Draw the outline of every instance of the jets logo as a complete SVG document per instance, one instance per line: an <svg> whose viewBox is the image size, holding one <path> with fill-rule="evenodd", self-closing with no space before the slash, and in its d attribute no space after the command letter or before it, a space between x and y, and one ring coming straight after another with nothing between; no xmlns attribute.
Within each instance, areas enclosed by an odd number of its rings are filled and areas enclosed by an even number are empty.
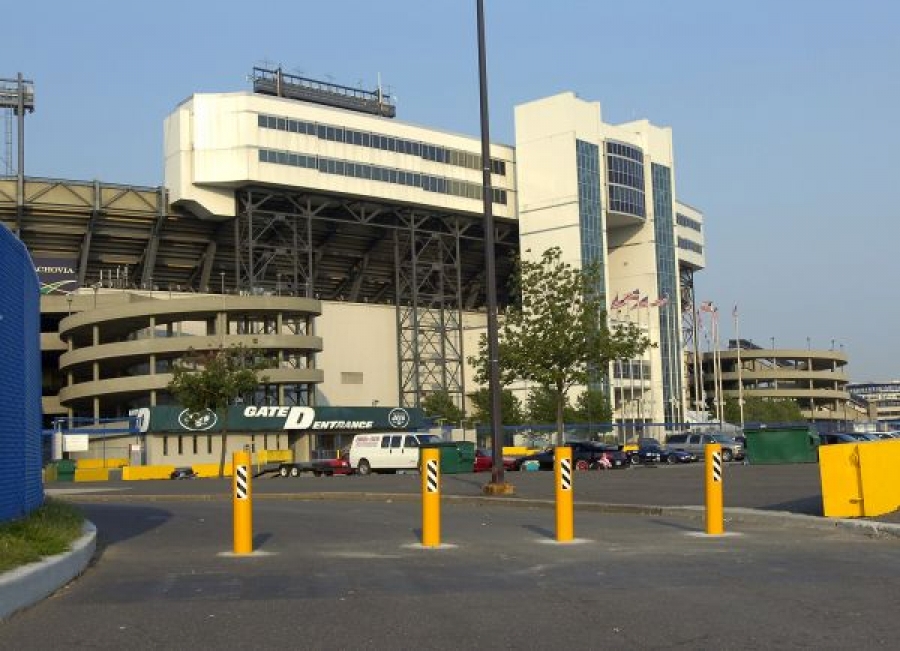
<svg viewBox="0 0 900 651"><path fill-rule="evenodd" d="M400 408L396 408L391 410L388 416L388 421L391 427L397 429L405 428L410 423L410 418L409 413L404 409Z"/></svg>
<svg viewBox="0 0 900 651"><path fill-rule="evenodd" d="M186 409L181 412L178 417L178 421L182 428L191 431L205 431L211 429L217 424L218 418L214 411L208 408L198 412L192 412Z"/></svg>

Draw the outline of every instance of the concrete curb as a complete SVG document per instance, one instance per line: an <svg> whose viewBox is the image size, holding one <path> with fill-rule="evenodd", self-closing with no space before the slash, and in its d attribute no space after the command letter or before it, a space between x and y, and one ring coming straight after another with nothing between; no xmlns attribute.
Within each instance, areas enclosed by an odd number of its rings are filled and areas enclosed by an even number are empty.
<svg viewBox="0 0 900 651"><path fill-rule="evenodd" d="M83 535L72 544L71 550L0 574L0 620L4 619L16 612L44 599L68 583L82 573L92 558L96 548L96 528L90 521L85 521L83 528Z"/></svg>

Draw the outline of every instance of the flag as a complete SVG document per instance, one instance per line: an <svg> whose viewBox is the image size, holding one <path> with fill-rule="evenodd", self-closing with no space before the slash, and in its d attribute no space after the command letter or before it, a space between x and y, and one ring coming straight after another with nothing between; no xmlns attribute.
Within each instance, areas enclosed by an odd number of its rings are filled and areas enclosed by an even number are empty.
<svg viewBox="0 0 900 651"><path fill-rule="evenodd" d="M651 306L656 307L662 307L668 304L668 296L663 296L650 303Z"/></svg>
<svg viewBox="0 0 900 651"><path fill-rule="evenodd" d="M649 298L650 297L646 296L639 300L638 307L643 308L649 308Z"/></svg>
<svg viewBox="0 0 900 651"><path fill-rule="evenodd" d="M620 310L625 304L626 302L619 300L618 293L610 305L610 310Z"/></svg>
<svg viewBox="0 0 900 651"><path fill-rule="evenodd" d="M701 303L699 308L701 312L705 312L712 313L716 312L717 310L713 302L709 301L705 301Z"/></svg>
<svg viewBox="0 0 900 651"><path fill-rule="evenodd" d="M732 313L733 318L737 318L738 316L738 305L736 304L735 303Z"/></svg>
<svg viewBox="0 0 900 651"><path fill-rule="evenodd" d="M628 293L623 296L622 300L624 301L639 300L640 296L640 292L638 288Z"/></svg>

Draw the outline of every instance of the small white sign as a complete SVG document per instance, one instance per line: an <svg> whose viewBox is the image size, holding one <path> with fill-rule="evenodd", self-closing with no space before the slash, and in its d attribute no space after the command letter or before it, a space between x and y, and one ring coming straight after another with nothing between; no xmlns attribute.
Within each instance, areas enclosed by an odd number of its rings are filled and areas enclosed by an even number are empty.
<svg viewBox="0 0 900 651"><path fill-rule="evenodd" d="M68 452L81 452L89 450L89 436L86 434L78 434L74 435L70 434L63 437L63 451Z"/></svg>

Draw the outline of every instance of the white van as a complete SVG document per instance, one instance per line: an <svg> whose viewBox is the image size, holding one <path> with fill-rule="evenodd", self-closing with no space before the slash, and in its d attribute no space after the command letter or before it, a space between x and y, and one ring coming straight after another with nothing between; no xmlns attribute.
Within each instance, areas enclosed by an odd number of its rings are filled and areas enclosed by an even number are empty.
<svg viewBox="0 0 900 651"><path fill-rule="evenodd" d="M420 444L441 442L440 436L431 434L395 432L396 433L381 433L359 434L354 437L349 450L349 461L351 468L361 475L367 475L373 472L392 471L418 468Z"/></svg>

